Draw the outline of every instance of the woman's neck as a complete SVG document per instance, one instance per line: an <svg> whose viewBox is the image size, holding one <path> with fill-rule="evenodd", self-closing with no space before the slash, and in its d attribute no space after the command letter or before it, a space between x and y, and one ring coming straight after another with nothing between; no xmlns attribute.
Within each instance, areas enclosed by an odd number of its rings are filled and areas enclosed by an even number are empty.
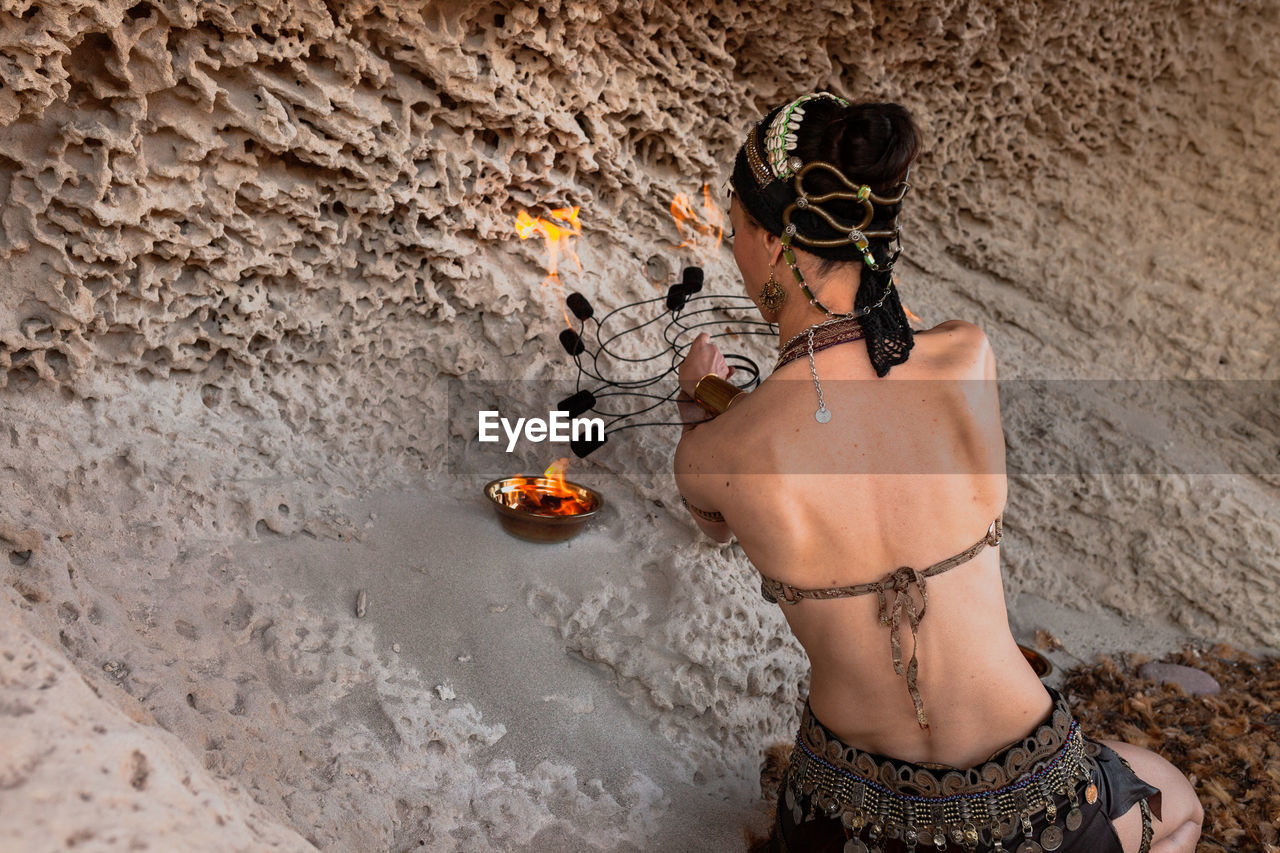
<svg viewBox="0 0 1280 853"><path fill-rule="evenodd" d="M830 319L825 312L809 303L790 270L784 263L780 263L774 271L779 281L786 281L788 296L776 320L779 332L779 343L785 342L814 325ZM860 269L844 265L830 276L820 277L812 273L812 265L801 270L810 289L819 301L837 315L853 311L860 278Z"/></svg>

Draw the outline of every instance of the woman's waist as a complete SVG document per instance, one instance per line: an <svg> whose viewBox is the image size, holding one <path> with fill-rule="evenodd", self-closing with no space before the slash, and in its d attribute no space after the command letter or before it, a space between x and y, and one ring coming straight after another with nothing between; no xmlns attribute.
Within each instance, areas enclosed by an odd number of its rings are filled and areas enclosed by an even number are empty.
<svg viewBox="0 0 1280 853"><path fill-rule="evenodd" d="M978 700L993 689L1027 689L1028 683L1038 690L1038 682L1016 643L1009 628L1002 588L990 593L970 583L962 590L948 590L946 595L931 595L914 641L909 630L898 631L903 663L916 651L920 690L946 700L971 693ZM819 704L832 711L847 706L846 719L867 719L869 711L908 698L892 655L893 634L880 620L877 595L826 601L803 601L780 609L811 663L811 694L823 696Z"/></svg>
<svg viewBox="0 0 1280 853"><path fill-rule="evenodd" d="M866 678L851 678L846 668L830 677L822 667L814 666L810 687L809 709L835 737L868 752L914 762L969 768L1035 729L1051 712L1051 697L1011 640L1014 655L1006 657L992 654L983 657L922 655L935 675L923 671L917 685L929 712L929 730L918 727L911 697L902 688L902 680L887 661L884 670ZM880 670L881 660L866 661L870 670Z"/></svg>

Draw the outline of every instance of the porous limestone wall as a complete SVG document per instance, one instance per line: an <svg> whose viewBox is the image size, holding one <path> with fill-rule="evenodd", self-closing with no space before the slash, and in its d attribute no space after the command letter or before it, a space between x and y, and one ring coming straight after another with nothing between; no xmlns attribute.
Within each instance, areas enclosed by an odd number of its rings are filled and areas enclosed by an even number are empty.
<svg viewBox="0 0 1280 853"><path fill-rule="evenodd" d="M6 850L80 849L99 850L147 850L156 839L178 840L190 850L302 851L315 849L242 791L214 778L180 739L155 725L155 720L130 697L106 681L87 683L61 653L39 641L20 625L16 591L6 587L0 621L0 713L7 721L0 733L0 779L7 794L0 798L0 822ZM112 701L103 699L102 692L114 693Z"/></svg>
<svg viewBox="0 0 1280 853"><path fill-rule="evenodd" d="M369 657L359 640L275 590L222 582L221 543L263 536L359 536L333 501L393 482L444 489L451 427L446 421L446 379L571 377L554 337L563 325L560 290L544 282L542 245L515 237L515 213L581 206L580 266L561 264L561 281L604 307L656 293L643 271L650 255L706 265L709 288L739 292L729 253L684 250L667 209L675 194L721 188L745 126L770 106L811 88L908 104L927 140L914 177L901 278L907 304L928 326L955 316L982 324L995 345L1002 378L1276 378L1277 170L1280 166L1280 11L1269 2L1024 4L988 3L472 3L3 0L0 4L0 471L4 577L25 629L88 672L130 655L147 676L120 682L163 725L319 847L392 847L407 803L431 802L432 784L373 810L356 788L379 776L377 761L303 785L313 767L333 768L338 746L320 737L283 765L270 759L273 725L302 738L324 703L249 707L237 697L254 672L220 669L209 702L240 710L208 716L182 672L253 637L288 684L341 664L309 655L299 635L262 639L272 623L306 626ZM1234 477L1018 477L1011 482L1005 562L1012 606L1024 590L1073 606L1113 609L1237 643L1280 645L1272 604L1280 588L1275 461ZM795 698L787 677L752 678L750 638L705 614L678 670L607 633L626 603L557 602L537 609L567 640L643 682L635 701L671 707L724 640L730 677L701 704L713 721L728 698ZM492 727L462 715L443 728L449 759L469 768L473 785L512 788L518 822L486 830L488 844L507 848L533 836L564 786L483 767L467 745L494 739ZM158 576L189 574L181 602L231 626L226 636L201 634L155 618L157 587L136 579L153 568ZM669 498L670 433L631 432L629 477L643 496ZM1075 449L1049 424L1008 440L1069 471ZM1242 405L1238 427L1275 449L1276 413ZM611 814L595 811L578 836L603 844ZM74 720L47 737L93 742ZM743 597L732 604L749 624L760 605ZM724 723L749 741L765 723ZM423 699L413 719L443 718Z"/></svg>

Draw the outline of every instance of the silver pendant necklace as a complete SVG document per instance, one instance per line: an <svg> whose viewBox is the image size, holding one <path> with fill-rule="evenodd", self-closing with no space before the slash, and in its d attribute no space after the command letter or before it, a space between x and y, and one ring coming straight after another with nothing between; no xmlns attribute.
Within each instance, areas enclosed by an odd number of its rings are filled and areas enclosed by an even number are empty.
<svg viewBox="0 0 1280 853"><path fill-rule="evenodd" d="M817 329L848 319L850 315L841 315L811 326L807 330L807 352L811 375L818 398L818 407L814 415L816 421L821 424L826 424L831 420L832 414L826 406L823 391L817 374L814 356L814 334Z"/></svg>
<svg viewBox="0 0 1280 853"><path fill-rule="evenodd" d="M827 424L831 418L831 412L826 408L823 393L817 373L814 358L813 340L815 327L809 327L808 332L808 359L812 378L818 398L818 407L814 416L816 421L821 424Z"/></svg>
<svg viewBox="0 0 1280 853"><path fill-rule="evenodd" d="M780 358L775 366L775 370L783 366L794 358L798 358L801 352L807 352L811 376L818 399L818 407L814 414L815 420L819 423L826 424L831 420L832 414L825 404L825 398L816 369L815 352L845 341L862 339L864 335L860 334L855 337L838 338L826 341L818 347L814 334L825 327L861 317L860 313L837 315L808 327L790 338L780 348ZM805 338L806 347L801 351L793 346Z"/></svg>

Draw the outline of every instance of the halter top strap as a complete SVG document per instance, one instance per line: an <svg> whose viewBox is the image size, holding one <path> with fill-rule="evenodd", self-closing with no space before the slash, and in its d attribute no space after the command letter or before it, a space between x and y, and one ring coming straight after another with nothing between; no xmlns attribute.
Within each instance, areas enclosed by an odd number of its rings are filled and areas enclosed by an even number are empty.
<svg viewBox="0 0 1280 853"><path fill-rule="evenodd" d="M984 536L964 551L922 569L903 566L890 573L879 581L845 586L821 588L801 588L762 576L761 591L764 598L773 603L795 604L804 599L822 600L876 594L878 599L878 616L880 624L890 627L890 644L895 673L905 677L920 727L927 729L928 723L916 682L917 671L916 642L918 627L927 606L926 579L945 572L970 560L985 547L999 545L1002 538L1002 513L992 522ZM910 626L913 645L912 654L905 670L902 661L900 629L904 616ZM913 592L913 588L919 592L919 607Z"/></svg>

